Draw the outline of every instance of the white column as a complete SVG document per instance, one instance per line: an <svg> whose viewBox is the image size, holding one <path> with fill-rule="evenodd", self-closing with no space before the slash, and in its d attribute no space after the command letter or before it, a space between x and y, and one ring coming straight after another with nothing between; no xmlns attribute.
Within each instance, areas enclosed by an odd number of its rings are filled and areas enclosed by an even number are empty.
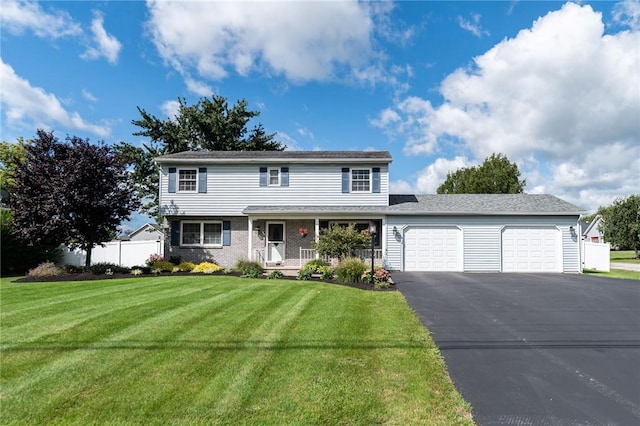
<svg viewBox="0 0 640 426"><path fill-rule="evenodd" d="M387 244L387 217L385 216L382 218L381 243L382 256L381 261L381 266L384 267L386 262Z"/></svg>
<svg viewBox="0 0 640 426"><path fill-rule="evenodd" d="M314 231L314 239L316 243L319 241L320 226L319 223L320 223L319 218L315 218ZM317 260L318 257L319 259L319 255L317 251L316 252L315 256Z"/></svg>
<svg viewBox="0 0 640 426"><path fill-rule="evenodd" d="M248 239L247 237L248 243L248 258L249 260L253 260L252 246L253 223L253 219L250 217L248 217Z"/></svg>

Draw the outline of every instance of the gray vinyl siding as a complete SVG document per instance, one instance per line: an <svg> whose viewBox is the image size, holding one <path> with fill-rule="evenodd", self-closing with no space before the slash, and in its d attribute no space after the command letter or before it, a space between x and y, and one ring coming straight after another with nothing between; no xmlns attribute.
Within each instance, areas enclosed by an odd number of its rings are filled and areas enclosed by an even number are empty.
<svg viewBox="0 0 640 426"><path fill-rule="evenodd" d="M206 193L169 193L168 168L177 166L169 164L163 165L160 175L160 206L162 215L183 216L208 215L239 216L248 205L286 206L292 205L303 206L331 205L336 206L388 206L388 192L389 182L387 165L373 164L368 165L358 164L353 168L380 168L380 193L342 193L342 169L346 165L290 164L279 165L289 168L289 186L260 186L260 165L207 165ZM180 164L179 168L200 168L198 164Z"/></svg>
<svg viewBox="0 0 640 426"><path fill-rule="evenodd" d="M563 216L387 216L387 246L385 263L390 270L404 270L404 249L403 242L404 234L408 228L422 226L436 226L455 225L460 227L463 232L463 263L465 272L477 272L500 271L502 250L501 243L501 237L502 229L506 226L556 226L561 230L562 240L563 272L580 272L580 260L578 239L570 234L569 226L577 227L578 216ZM393 229L395 225L399 235L394 235Z"/></svg>

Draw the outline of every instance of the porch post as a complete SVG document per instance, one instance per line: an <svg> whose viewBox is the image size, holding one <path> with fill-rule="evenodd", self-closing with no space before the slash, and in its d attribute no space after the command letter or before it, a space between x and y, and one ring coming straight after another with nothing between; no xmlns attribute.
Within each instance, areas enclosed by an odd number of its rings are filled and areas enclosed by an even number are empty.
<svg viewBox="0 0 640 426"><path fill-rule="evenodd" d="M382 249L381 256L381 266L385 268L385 258L387 251L387 216L383 216L382 221L382 226L380 238L381 238L381 251Z"/></svg>
<svg viewBox="0 0 640 426"><path fill-rule="evenodd" d="M314 239L316 243L319 241L319 235L320 231L319 218L315 218L314 231ZM319 255L317 251L316 250L315 257L317 260L319 257Z"/></svg>
<svg viewBox="0 0 640 426"><path fill-rule="evenodd" d="M253 260L252 244L253 224L253 219L250 217L248 217L248 239L247 237L248 243L248 258L249 260Z"/></svg>

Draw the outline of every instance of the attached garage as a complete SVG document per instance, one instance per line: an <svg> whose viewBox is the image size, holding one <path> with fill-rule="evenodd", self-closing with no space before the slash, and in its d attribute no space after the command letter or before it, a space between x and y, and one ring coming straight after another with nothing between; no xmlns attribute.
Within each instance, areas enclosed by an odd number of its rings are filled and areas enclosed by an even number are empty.
<svg viewBox="0 0 640 426"><path fill-rule="evenodd" d="M438 226L436 227L418 227L406 229L405 238L405 271L462 271L462 232L458 227L452 226Z"/></svg>
<svg viewBox="0 0 640 426"><path fill-rule="evenodd" d="M561 233L556 226L522 227L506 226L502 231L502 272L562 272L562 260Z"/></svg>
<svg viewBox="0 0 640 426"><path fill-rule="evenodd" d="M581 272L580 242L576 231L581 209L554 196L539 194L462 194L454 195L390 196L390 205L386 211L385 266L391 270L418 271L511 272Z"/></svg>

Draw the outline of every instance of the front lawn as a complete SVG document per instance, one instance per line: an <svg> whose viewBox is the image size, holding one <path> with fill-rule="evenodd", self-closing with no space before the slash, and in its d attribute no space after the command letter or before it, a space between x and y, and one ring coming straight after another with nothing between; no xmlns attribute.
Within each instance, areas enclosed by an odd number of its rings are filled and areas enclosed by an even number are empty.
<svg viewBox="0 0 640 426"><path fill-rule="evenodd" d="M117 279L100 281L20 284L0 281L1 424L81 424L100 423L123 424L362 424L473 424L469 408L451 384L440 353L399 292L370 292L329 284L275 280L255 280L232 277L179 276Z"/></svg>

